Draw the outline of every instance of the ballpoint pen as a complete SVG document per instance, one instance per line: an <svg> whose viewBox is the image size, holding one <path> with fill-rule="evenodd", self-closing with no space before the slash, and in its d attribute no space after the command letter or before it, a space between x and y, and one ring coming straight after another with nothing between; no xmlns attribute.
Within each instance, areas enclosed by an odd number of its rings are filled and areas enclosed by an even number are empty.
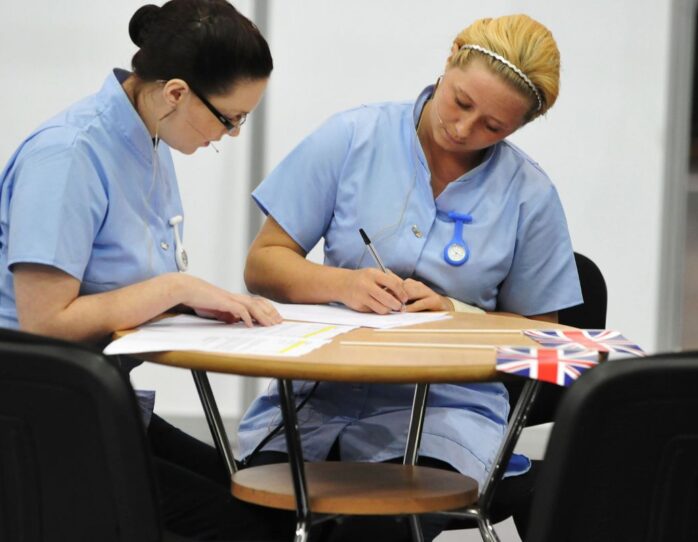
<svg viewBox="0 0 698 542"><path fill-rule="evenodd" d="M372 244L368 236L362 228L360 228L359 232L364 242L372 256L375 262L378 266L382 272L387 274L388 272L380 257L375 249ZM405 304L401 302L401 310L404 310Z"/></svg>
<svg viewBox="0 0 698 542"><path fill-rule="evenodd" d="M360 227L359 232L364 242L372 256L374 260L379 267L382 272L387 273L387 271L381 259L364 230Z"/></svg>

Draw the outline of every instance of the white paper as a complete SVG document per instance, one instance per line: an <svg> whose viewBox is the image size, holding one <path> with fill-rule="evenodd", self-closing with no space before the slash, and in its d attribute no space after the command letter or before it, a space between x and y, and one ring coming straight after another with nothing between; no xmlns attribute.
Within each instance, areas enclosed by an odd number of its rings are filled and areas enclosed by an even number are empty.
<svg viewBox="0 0 698 542"><path fill-rule="evenodd" d="M112 342L105 348L104 353L108 355L129 354L162 351L186 350L222 353L286 356L300 356L328 343L332 338L356 328L352 326L311 323L287 322L267 327L257 326L250 328L241 323L231 324L185 315L171 317L142 326L138 330Z"/></svg>
<svg viewBox="0 0 698 542"><path fill-rule="evenodd" d="M358 312L344 306L334 305L285 304L272 302L275 307L285 320L347 325L383 329L429 322L452 318L447 312L422 312L416 313L396 312L385 315Z"/></svg>

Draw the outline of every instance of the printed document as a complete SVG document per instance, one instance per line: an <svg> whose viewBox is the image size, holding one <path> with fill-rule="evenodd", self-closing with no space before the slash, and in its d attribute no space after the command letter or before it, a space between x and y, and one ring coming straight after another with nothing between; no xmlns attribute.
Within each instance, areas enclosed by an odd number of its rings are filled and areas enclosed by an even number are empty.
<svg viewBox="0 0 698 542"><path fill-rule="evenodd" d="M270 327L255 326L249 329L242 323L230 324L188 315L178 315L141 326L138 330L114 341L105 348L104 354L111 355L180 350L236 354L244 354L282 356L299 356L305 354L330 342L333 337L352 330L355 326L299 322L286 322Z"/></svg>

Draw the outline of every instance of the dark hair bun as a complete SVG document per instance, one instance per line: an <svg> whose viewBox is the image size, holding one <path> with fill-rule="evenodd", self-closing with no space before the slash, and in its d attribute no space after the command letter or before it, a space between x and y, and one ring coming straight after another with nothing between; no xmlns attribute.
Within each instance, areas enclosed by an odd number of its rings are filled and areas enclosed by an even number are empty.
<svg viewBox="0 0 698 542"><path fill-rule="evenodd" d="M228 0L168 0L160 7L149 5L139 8L132 17L129 26L129 33L133 41L139 48L132 57L131 64L133 72L145 83L176 78L182 79L205 96L227 94L238 81L268 78L273 68L273 62L267 42L253 23L237 11Z"/></svg>
<svg viewBox="0 0 698 542"><path fill-rule="evenodd" d="M153 4L149 4L143 6L136 11L132 17L129 24L129 35L134 44L140 47L142 47L147 37L149 30L152 26L159 16L160 7Z"/></svg>

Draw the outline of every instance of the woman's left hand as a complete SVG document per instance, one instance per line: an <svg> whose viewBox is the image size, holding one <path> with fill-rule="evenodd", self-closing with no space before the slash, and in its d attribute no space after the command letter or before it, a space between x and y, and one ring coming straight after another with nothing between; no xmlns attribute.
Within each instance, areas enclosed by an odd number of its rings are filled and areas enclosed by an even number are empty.
<svg viewBox="0 0 698 542"><path fill-rule="evenodd" d="M408 278L404 282L404 287L408 295L408 302L406 305L406 312L435 311L454 311L453 305L448 298L435 292L420 281Z"/></svg>

